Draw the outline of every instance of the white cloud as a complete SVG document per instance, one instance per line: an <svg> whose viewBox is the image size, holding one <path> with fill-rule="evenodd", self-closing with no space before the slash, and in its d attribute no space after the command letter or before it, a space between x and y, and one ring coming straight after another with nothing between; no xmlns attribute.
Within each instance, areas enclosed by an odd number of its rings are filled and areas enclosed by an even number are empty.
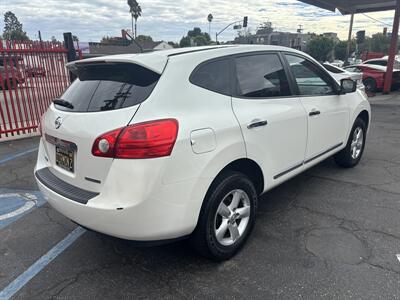
<svg viewBox="0 0 400 300"><path fill-rule="evenodd" d="M305 5L295 0L251 0L245 1L229 0L178 0L174 1L160 0L139 0L143 12L138 21L138 33L150 35L155 39L173 40L177 41L190 29L197 26L208 32L208 24L206 17L211 12L214 16L211 33L213 37L218 29L219 30L231 22L242 19L245 15L249 16L249 27L253 32L262 21L271 21L277 30L290 31L295 31L300 23L306 32L337 32L342 39L346 39L349 23L349 16L342 16L338 13L334 13L318 9L312 6ZM45 40L54 35L61 40L63 32L70 31L79 37L81 41L98 41L104 35L119 36L121 28L130 28L130 16L128 12L128 6L125 0L85 0L81 1L65 0L7 0L7 5L2 4L1 11L11 10L16 14L30 37L34 39L40 29ZM363 15L356 15L354 31L365 29L368 35L378 32L382 32L384 25L367 18ZM372 13L368 15L381 21L391 24L395 12L389 12ZM229 28L220 38L220 40L232 40L237 33ZM0 23L2 28L4 23Z"/></svg>

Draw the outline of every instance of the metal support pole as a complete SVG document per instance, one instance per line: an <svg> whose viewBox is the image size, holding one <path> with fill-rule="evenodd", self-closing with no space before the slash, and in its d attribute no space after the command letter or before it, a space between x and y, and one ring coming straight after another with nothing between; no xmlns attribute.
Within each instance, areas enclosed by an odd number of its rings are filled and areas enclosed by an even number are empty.
<svg viewBox="0 0 400 300"><path fill-rule="evenodd" d="M40 43L40 47L43 48L43 43L40 29L38 32L38 35Z"/></svg>
<svg viewBox="0 0 400 300"><path fill-rule="evenodd" d="M68 33L63 33L64 39L64 44L68 52L67 53L67 60L68 62L75 61L76 59L76 52L75 50L71 32L66 32ZM69 72L71 82L76 79L76 75L75 75L71 72Z"/></svg>
<svg viewBox="0 0 400 300"><path fill-rule="evenodd" d="M216 43L218 43L218 36L222 33L229 27L235 24L236 23L241 22L239 21L235 21L228 25L220 31L217 33L216 34Z"/></svg>
<svg viewBox="0 0 400 300"><path fill-rule="evenodd" d="M349 60L351 48L352 37L352 33L354 20L354 14L351 14L350 24L348 36L348 40L346 56L345 63L347 65L349 64Z"/></svg>
<svg viewBox="0 0 400 300"><path fill-rule="evenodd" d="M396 3L395 15L394 17L390 48L388 61L387 68L385 76L383 93L386 94L390 93L392 83L392 79L394 64L395 57L397 53L398 49L397 47L398 39L399 26L400 16L400 0L397 0Z"/></svg>

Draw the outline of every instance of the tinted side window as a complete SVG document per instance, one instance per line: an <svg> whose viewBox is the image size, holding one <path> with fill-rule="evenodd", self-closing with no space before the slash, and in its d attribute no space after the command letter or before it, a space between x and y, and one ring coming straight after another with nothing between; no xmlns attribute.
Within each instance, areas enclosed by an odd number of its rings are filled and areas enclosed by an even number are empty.
<svg viewBox="0 0 400 300"><path fill-rule="evenodd" d="M327 76L320 68L310 61L306 59L296 56L289 55L285 54L287 59L298 86L300 95L330 95L334 94L334 90L330 80Z"/></svg>
<svg viewBox="0 0 400 300"><path fill-rule="evenodd" d="M71 109L62 106L56 105L57 109L74 112L89 112L113 110L132 106L136 105L146 100L153 90L158 81L160 75L143 67L129 63L102 63L104 64L83 65L73 70L78 77L63 94L61 98L71 103L75 107Z"/></svg>
<svg viewBox="0 0 400 300"><path fill-rule="evenodd" d="M291 95L288 80L280 60L277 54L260 54L256 55L252 55L235 58L237 85L237 92L239 96L255 98L259 97L263 98L285 96Z"/></svg>
<svg viewBox="0 0 400 300"><path fill-rule="evenodd" d="M372 62L367 62L367 64L378 65L383 66L387 66L387 62L385 61L370 61Z"/></svg>
<svg viewBox="0 0 400 300"><path fill-rule="evenodd" d="M229 73L230 75L229 66L229 60L227 59L220 60L208 62L202 65L195 70L190 79L191 83L209 90L226 95L230 95L230 80Z"/></svg>

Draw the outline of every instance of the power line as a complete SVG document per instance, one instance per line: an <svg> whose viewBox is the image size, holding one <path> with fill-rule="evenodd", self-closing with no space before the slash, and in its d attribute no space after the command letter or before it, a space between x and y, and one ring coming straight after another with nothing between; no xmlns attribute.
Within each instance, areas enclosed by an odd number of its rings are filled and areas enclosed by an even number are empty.
<svg viewBox="0 0 400 300"><path fill-rule="evenodd" d="M368 18L384 25L387 26L391 27L393 25L391 25L379 20L367 15L368 14L363 13L361 14Z"/></svg>

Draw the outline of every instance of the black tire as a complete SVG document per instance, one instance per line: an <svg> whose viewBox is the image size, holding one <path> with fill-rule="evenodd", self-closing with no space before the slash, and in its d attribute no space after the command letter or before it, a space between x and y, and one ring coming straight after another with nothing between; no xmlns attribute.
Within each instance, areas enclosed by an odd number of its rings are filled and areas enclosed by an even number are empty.
<svg viewBox="0 0 400 300"><path fill-rule="evenodd" d="M375 79L369 77L369 78L364 79L363 81L364 87L365 85L365 90L368 92L375 92L377 88L377 84Z"/></svg>
<svg viewBox="0 0 400 300"><path fill-rule="evenodd" d="M257 208L257 193L254 185L248 177L241 173L229 171L222 174L217 178L211 186L205 198L200 214L197 226L190 238L191 245L199 254L216 261L221 261L229 259L237 253L245 243L251 232L255 224ZM249 202L249 215L245 228L240 236L230 245L224 245L219 242L216 236L216 226L219 218L223 217L216 214L222 200L229 201L229 195L226 199L225 197L238 190L243 192L247 195ZM234 220L235 224L240 227L241 222L245 219ZM231 236L230 229L226 229L226 235ZM228 223L233 221L225 219Z"/></svg>
<svg viewBox="0 0 400 300"><path fill-rule="evenodd" d="M366 124L361 118L357 118L353 126L351 131L345 148L339 152L334 156L335 162L340 166L346 168L351 168L357 165L361 159L364 151L366 139ZM356 158L352 154L353 147L352 146L353 141L355 138L355 132L361 128L363 137L361 148L359 149L359 153Z"/></svg>

